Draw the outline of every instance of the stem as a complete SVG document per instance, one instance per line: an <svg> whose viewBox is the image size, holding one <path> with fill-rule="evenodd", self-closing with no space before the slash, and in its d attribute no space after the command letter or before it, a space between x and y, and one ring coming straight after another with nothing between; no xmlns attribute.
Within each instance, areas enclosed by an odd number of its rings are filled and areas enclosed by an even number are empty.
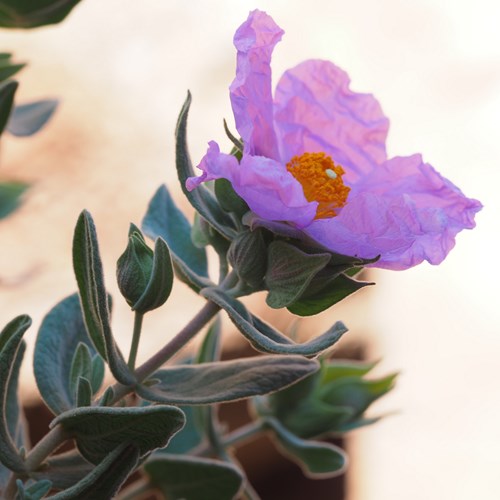
<svg viewBox="0 0 500 500"><path fill-rule="evenodd" d="M143 380L158 369L196 335L220 310L219 306L209 301L204 306L192 320L169 342L152 357L136 370L136 375L139 381Z"/></svg>
<svg viewBox="0 0 500 500"><path fill-rule="evenodd" d="M134 371L138 349L141 332L144 314L136 311L135 313L134 322L133 336L129 356L128 365L132 372Z"/></svg>
<svg viewBox="0 0 500 500"><path fill-rule="evenodd" d="M193 319L169 342L152 357L140 366L135 372L138 382L141 382L158 369L200 331L219 311L220 307L209 301L203 307ZM134 386L126 386L118 383L113 386L115 396L110 404L114 404L121 399L127 394L134 390Z"/></svg>
<svg viewBox="0 0 500 500"><path fill-rule="evenodd" d="M224 436L219 439L219 445L225 448L231 447L246 441L263 431L264 427L261 421L257 420L249 423ZM213 450L212 443L203 443L191 451L190 454L200 456L208 456Z"/></svg>
<svg viewBox="0 0 500 500"><path fill-rule="evenodd" d="M60 425L57 425L48 432L35 446L29 453L26 458L25 462L26 470L31 471L36 470L46 457L50 455L53 452L68 439L68 437Z"/></svg>

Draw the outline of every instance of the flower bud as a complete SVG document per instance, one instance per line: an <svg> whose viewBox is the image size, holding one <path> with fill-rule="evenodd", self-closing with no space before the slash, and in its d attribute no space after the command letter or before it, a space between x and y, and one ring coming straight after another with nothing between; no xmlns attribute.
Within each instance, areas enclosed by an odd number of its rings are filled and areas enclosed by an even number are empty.
<svg viewBox="0 0 500 500"><path fill-rule="evenodd" d="M132 231L129 237L129 241L126 250L120 257L117 262L117 280L120 291L128 303L132 308L142 295L146 289L152 273L154 253L147 245L140 232Z"/></svg>

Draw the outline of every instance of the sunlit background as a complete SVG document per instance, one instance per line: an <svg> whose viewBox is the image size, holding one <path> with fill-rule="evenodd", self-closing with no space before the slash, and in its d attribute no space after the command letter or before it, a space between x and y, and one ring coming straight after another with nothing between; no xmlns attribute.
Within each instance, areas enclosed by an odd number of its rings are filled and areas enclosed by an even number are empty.
<svg viewBox="0 0 500 500"><path fill-rule="evenodd" d="M500 4L492 0L344 1L332 0L216 1L204 2L132 0L83 0L62 25L26 32L0 31L0 49L30 64L19 76L18 102L44 97L59 97L62 104L50 124L33 139L2 138L0 176L33 183L21 209L0 224L0 321L2 325L19 313L29 313L35 321L27 340L32 344L43 315L58 301L76 289L71 267L71 236L79 212L86 207L96 220L108 286L117 298L114 280L115 262L125 246L129 222L140 223L153 192L166 181L182 207L188 209L177 188L173 164L173 133L177 114L189 88L194 95L188 137L194 161L199 160L210 138L227 145L221 119L232 119L227 89L234 73L233 33L252 8L266 9L287 32L272 61L276 80L285 69L307 58L331 59L351 75L353 90L375 94L391 122L388 146L390 156L421 152L426 160L486 207L477 217L477 229L459 234L456 248L439 268L425 264L406 272L374 272L376 286L364 290L316 321L325 323L342 318L351 328L350 341L367 344L369 359L382 359L377 373L402 371L397 388L374 408L374 413L394 413L375 426L354 432L349 442L351 465L348 477L350 500L500 499L498 478L500 435L500 309L496 282L500 279L496 265L500 244L500 162ZM187 321L197 299L179 283L172 300L160 311L147 316L141 359L159 347ZM117 300L113 327L125 349L131 339L131 320L127 307ZM31 366L27 362L21 389L26 399L35 395Z"/></svg>

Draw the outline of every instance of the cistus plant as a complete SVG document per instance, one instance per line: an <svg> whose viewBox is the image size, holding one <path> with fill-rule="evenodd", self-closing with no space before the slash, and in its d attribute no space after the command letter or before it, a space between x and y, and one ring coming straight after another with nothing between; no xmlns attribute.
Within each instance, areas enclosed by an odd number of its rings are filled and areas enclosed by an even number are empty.
<svg viewBox="0 0 500 500"><path fill-rule="evenodd" d="M124 253L118 258L116 273L120 292L134 314L133 339L127 359L117 345L111 326L112 300L106 290L96 231L91 215L83 210L76 225L73 242L73 263L78 292L64 299L47 314L38 332L34 356L34 372L41 397L55 416L45 437L31 449L17 394L17 382L24 351L23 335L31 324L29 316L19 316L6 325L0 336L0 489L4 498L103 499L132 499L154 494L161 498L194 500L259 498L232 452L235 446L264 432L271 434L278 449L313 479L343 474L348 463L345 451L325 440L378 420L366 413L372 403L392 389L396 375L374 378L367 376L375 364L331 359L330 352L348 329L338 321L325 332L299 344L255 315L238 299L256 292L265 292L267 305L306 317L325 310L368 284L355 278L365 266L404 270L425 260L437 265L448 254L460 229L474 227L474 215L481 207L417 156L388 158L384 149L388 122L373 96L350 91L348 75L328 61L307 61L284 73L272 97L270 55L283 32L266 13L254 11L236 32L237 72L229 90L239 137L226 130L234 146L226 154L212 141L196 175L188 153L186 134L191 95L183 105L176 128L176 167L181 186L196 213L192 224L176 206L165 185L153 197L140 227L131 224ZM143 364L136 366L144 315L167 302L175 276L207 301L190 322ZM259 355L221 362L221 313L225 313ZM217 405L248 398L253 421L228 433L218 418ZM207 326L199 350L174 357ZM218 276L208 274L207 248L219 256ZM103 387L106 365L116 382ZM74 442L70 451L58 452L62 443ZM124 482L138 469L141 475L123 487Z"/></svg>

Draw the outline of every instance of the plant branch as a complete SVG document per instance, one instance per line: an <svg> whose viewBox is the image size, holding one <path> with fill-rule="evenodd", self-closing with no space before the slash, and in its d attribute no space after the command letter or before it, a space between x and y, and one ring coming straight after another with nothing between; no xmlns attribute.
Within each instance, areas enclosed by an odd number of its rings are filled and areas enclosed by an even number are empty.
<svg viewBox="0 0 500 500"><path fill-rule="evenodd" d="M209 300L198 313L181 331L153 356L139 367L135 372L138 382L141 382L158 369L176 353L204 327L219 311L221 308ZM134 389L134 386L126 386L118 383L113 386L114 394L113 401L109 404L114 404Z"/></svg>

